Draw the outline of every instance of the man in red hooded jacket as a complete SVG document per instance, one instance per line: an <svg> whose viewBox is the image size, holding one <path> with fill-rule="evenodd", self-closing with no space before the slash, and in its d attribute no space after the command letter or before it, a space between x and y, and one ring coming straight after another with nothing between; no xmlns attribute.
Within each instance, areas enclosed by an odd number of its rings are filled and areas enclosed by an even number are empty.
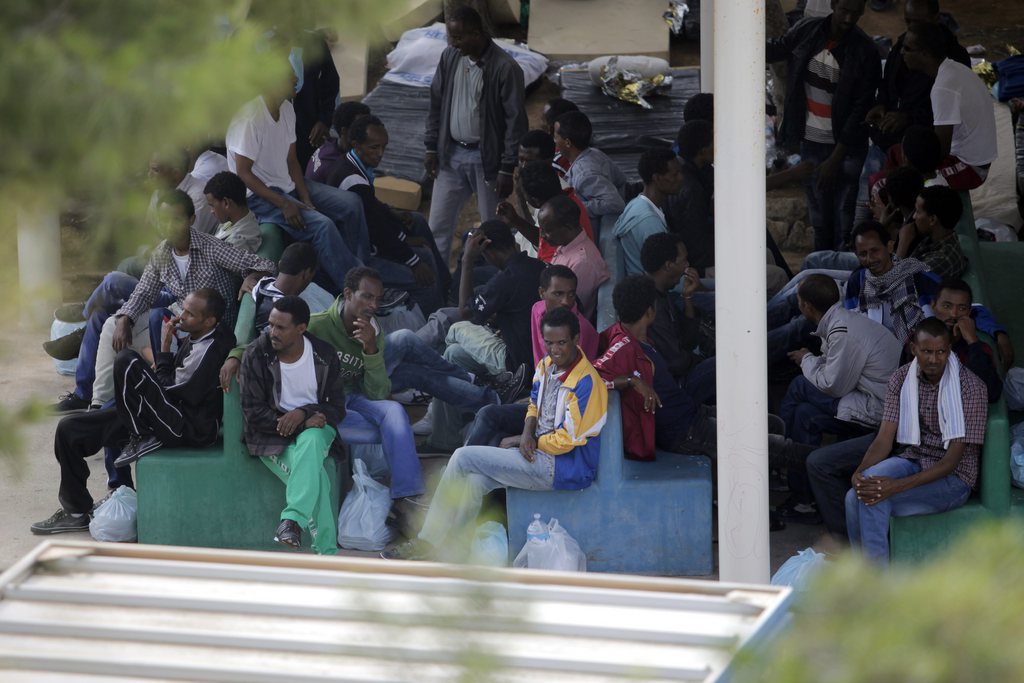
<svg viewBox="0 0 1024 683"><path fill-rule="evenodd" d="M613 291L613 305L619 321L601 333L599 349L604 354L593 364L608 388L620 391L621 407L626 458L638 460L655 460L655 447L677 453L702 453L716 459L716 425L711 409L698 403L674 378L664 357L648 342L647 335L648 329L655 317L656 288L653 280L647 275L636 275L619 280ZM776 466L793 457L794 447L792 441L777 433L768 435L770 461ZM781 432L782 424L778 417L769 416L770 431Z"/></svg>
<svg viewBox="0 0 1024 683"><path fill-rule="evenodd" d="M715 429L713 420L673 379L667 363L647 340L647 331L655 316L655 301L657 294L653 280L644 274L622 279L613 290L613 303L618 321L601 334L600 348L604 354L593 364L608 386L620 391L626 458L640 460L654 460L655 444L664 449L679 452L704 452L714 456Z"/></svg>

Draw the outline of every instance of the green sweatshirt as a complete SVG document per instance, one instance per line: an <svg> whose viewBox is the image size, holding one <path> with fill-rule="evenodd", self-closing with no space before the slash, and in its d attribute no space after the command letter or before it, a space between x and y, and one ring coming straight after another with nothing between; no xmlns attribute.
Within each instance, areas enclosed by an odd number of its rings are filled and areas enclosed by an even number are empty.
<svg viewBox="0 0 1024 683"><path fill-rule="evenodd" d="M383 356L384 344L384 333L375 318L371 322L376 333L377 353L372 355L365 354L359 341L347 333L339 311L344 303L340 300L326 311L312 315L307 329L310 333L332 345L336 349L341 368L341 376L346 394L351 393L359 393L371 400L383 400L389 398L391 391L391 382L386 370Z"/></svg>

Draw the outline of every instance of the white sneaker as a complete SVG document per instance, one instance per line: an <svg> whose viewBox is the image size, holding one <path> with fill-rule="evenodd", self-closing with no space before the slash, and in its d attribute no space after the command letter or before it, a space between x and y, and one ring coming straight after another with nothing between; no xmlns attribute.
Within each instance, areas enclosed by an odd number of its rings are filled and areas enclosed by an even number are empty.
<svg viewBox="0 0 1024 683"><path fill-rule="evenodd" d="M427 411L421 419L411 425L411 428L414 435L419 436L430 436L432 433L432 411L433 401L428 406Z"/></svg>
<svg viewBox="0 0 1024 683"><path fill-rule="evenodd" d="M432 433L432 428L431 419L429 413L412 425L411 428L414 435L419 436L430 436Z"/></svg>

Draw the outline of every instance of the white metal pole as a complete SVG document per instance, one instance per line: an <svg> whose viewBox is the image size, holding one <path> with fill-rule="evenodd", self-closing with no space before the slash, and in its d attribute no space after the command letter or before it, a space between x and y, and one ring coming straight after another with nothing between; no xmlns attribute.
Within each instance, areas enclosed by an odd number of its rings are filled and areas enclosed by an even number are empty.
<svg viewBox="0 0 1024 683"><path fill-rule="evenodd" d="M58 209L36 202L16 211L19 279L22 306L21 319L25 325L48 325L52 322L54 309L60 304L62 279L59 214Z"/></svg>
<svg viewBox="0 0 1024 683"><path fill-rule="evenodd" d="M764 98L765 78L765 0L715 0L714 12L715 54L715 144L716 306L719 557L719 573L721 581L761 583L769 582L767 430L765 176Z"/></svg>
<svg viewBox="0 0 1024 683"><path fill-rule="evenodd" d="M701 92L708 93L714 92L714 8L717 0L701 0L699 9L700 29L700 86Z"/></svg>

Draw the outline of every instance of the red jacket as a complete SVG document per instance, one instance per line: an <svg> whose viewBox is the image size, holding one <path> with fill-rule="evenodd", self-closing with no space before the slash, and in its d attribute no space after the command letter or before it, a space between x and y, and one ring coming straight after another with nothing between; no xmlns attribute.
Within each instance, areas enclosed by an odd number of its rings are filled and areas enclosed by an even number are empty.
<svg viewBox="0 0 1024 683"><path fill-rule="evenodd" d="M646 355L639 341L633 338L619 321L601 333L599 348L604 354L593 364L603 379L609 382L620 376L636 376L650 386L653 382L653 363ZM650 461L655 459L655 413L644 412L642 396L631 388L620 392L620 399L625 449L625 458Z"/></svg>

